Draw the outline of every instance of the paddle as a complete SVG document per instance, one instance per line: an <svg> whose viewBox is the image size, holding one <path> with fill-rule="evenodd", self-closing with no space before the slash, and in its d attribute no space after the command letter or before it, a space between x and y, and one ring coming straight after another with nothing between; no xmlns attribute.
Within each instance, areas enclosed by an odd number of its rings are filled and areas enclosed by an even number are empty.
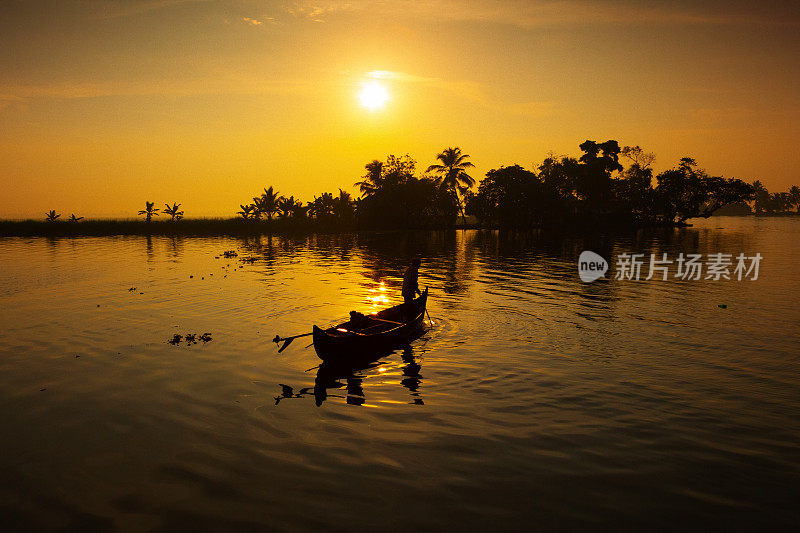
<svg viewBox="0 0 800 533"><path fill-rule="evenodd" d="M280 353L286 349L289 345L294 340L301 337L309 336L313 334L313 332L303 334L282 338L277 334L273 340L276 344L283 342L284 344L279 348L278 353Z"/></svg>

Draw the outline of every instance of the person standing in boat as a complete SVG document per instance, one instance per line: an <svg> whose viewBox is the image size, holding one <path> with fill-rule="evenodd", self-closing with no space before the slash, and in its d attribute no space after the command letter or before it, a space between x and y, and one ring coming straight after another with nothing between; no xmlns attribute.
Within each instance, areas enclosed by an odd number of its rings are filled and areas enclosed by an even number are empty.
<svg viewBox="0 0 800 533"><path fill-rule="evenodd" d="M421 264L421 261L419 257L415 257L411 262L410 266L406 269L403 280L402 294L405 303L411 302L417 295L421 294L418 284L418 271Z"/></svg>

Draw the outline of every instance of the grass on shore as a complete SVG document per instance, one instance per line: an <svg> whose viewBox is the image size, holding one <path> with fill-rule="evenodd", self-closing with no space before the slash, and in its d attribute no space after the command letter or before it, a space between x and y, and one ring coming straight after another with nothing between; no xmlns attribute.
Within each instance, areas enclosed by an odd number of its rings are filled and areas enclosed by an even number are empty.
<svg viewBox="0 0 800 533"><path fill-rule="evenodd" d="M281 232L333 230L330 223L322 224L314 220L246 220L239 218L200 218L175 221L162 220L146 222L142 220L83 220L78 222L60 221L53 222L34 220L10 221L0 221L0 236L95 236L128 235L254 235ZM339 230L352 229L354 225L337 223L335 229Z"/></svg>
<svg viewBox="0 0 800 533"><path fill-rule="evenodd" d="M60 221L23 220L19 221L0 220L0 236L103 236L126 235L180 235L199 236L252 235L306 233L330 233L354 231L360 229L354 221L303 219L248 220L240 218L198 218L175 221L161 220L147 222L143 220L82 220L78 222ZM443 228L413 228L417 229L445 229ZM476 227L469 224L465 227Z"/></svg>

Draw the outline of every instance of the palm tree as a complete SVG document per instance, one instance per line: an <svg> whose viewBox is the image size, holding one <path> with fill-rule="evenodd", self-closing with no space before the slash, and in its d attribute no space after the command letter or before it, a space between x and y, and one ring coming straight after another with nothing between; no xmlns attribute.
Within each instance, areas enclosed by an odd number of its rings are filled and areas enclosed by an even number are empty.
<svg viewBox="0 0 800 533"><path fill-rule="evenodd" d="M317 202L317 198L315 197L314 201L308 202L305 208L306 213L310 217L316 217L317 215L317 208L318 204Z"/></svg>
<svg viewBox="0 0 800 533"><path fill-rule="evenodd" d="M283 218L288 218L292 216L295 212L297 206L301 206L302 204L296 200L291 195L288 199L284 197L279 200L277 206L280 213Z"/></svg>
<svg viewBox="0 0 800 533"><path fill-rule="evenodd" d="M71 214L69 219L67 220L72 223L76 223L81 220L85 218L83 217L76 217L75 213Z"/></svg>
<svg viewBox="0 0 800 533"><path fill-rule="evenodd" d="M154 209L154 202L146 201L146 208L138 212L139 215L146 215L146 222L149 223L153 216L158 216L159 209Z"/></svg>
<svg viewBox="0 0 800 533"><path fill-rule="evenodd" d="M332 206L333 215L340 220L347 220L353 217L355 210L355 203L349 193L339 189L339 196L333 199Z"/></svg>
<svg viewBox="0 0 800 533"><path fill-rule="evenodd" d="M328 192L323 192L320 197L315 197L313 201L308 203L308 213L318 219L327 218L333 214L334 204L334 198L332 194Z"/></svg>
<svg viewBox="0 0 800 533"><path fill-rule="evenodd" d="M255 210L256 208L254 204L244 205L240 204L241 210L236 213L241 215L243 219L247 220L255 217Z"/></svg>
<svg viewBox="0 0 800 533"><path fill-rule="evenodd" d="M58 214L57 214L55 210L50 210L50 211L46 213L46 221L49 222L56 222L56 220L62 215Z"/></svg>
<svg viewBox="0 0 800 533"><path fill-rule="evenodd" d="M769 204L773 212L777 213L782 214L790 210L791 206L791 201L789 193L785 192L781 193L774 193L770 194L769 199Z"/></svg>
<svg viewBox="0 0 800 533"><path fill-rule="evenodd" d="M254 202L257 208L259 214L266 214L269 220L271 220L273 215L279 210L278 205L279 200L282 198L277 191L274 190L273 185L268 188L268 190L266 187L260 197L254 198Z"/></svg>
<svg viewBox="0 0 800 533"><path fill-rule="evenodd" d="M363 177L361 181L355 183L354 185L359 187L362 197L368 196L379 190L382 184L383 164L380 160L374 160L364 166L367 172Z"/></svg>
<svg viewBox="0 0 800 533"><path fill-rule="evenodd" d="M755 195L754 208L755 214L759 214L763 213L769 209L769 204L770 196L768 191L764 185L758 180L752 183Z"/></svg>
<svg viewBox="0 0 800 533"><path fill-rule="evenodd" d="M253 210L252 217L255 219L260 219L262 214L264 213L264 200L262 196L253 197L253 204L252 202Z"/></svg>
<svg viewBox="0 0 800 533"><path fill-rule="evenodd" d="M475 167L472 163L466 160L470 156L462 153L459 147L447 148L436 156L442 164L435 164L428 167L427 172L434 172L440 176L436 179L436 184L443 189L448 191L454 196L462 215L462 219L465 219L464 209L462 203L460 195L471 189L476 181L465 172L466 168Z"/></svg>
<svg viewBox="0 0 800 533"><path fill-rule="evenodd" d="M180 204L174 202L171 208L169 204L165 204L164 213L171 216L171 221L180 220L183 216L184 212L179 210Z"/></svg>
<svg viewBox="0 0 800 533"><path fill-rule="evenodd" d="M295 205L292 209L291 217L296 219L299 218L305 218L308 214L308 207L303 206L302 202L297 201Z"/></svg>
<svg viewBox="0 0 800 533"><path fill-rule="evenodd" d="M798 213L800 213L800 187L796 186L792 186L789 190L789 195L791 204L795 207Z"/></svg>

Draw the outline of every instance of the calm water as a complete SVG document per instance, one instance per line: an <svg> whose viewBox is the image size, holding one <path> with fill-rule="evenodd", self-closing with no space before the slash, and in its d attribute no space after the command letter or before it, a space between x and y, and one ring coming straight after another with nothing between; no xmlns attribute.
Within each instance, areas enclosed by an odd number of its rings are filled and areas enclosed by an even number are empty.
<svg viewBox="0 0 800 533"><path fill-rule="evenodd" d="M800 349L797 266L800 262L800 219L717 218L688 229L618 237L573 238L543 234L509 235L476 231L241 239L162 238L0 239L0 397L3 437L0 441L0 518L5 527L149 530L257 528L279 531L585 529L723 530L800 527ZM317 356L303 337L278 356L272 337L307 332L313 323L327 324L354 309L367 311L398 302L402 271L413 254L424 256L420 285L430 287L429 310L435 325L421 340L349 376L317 376ZM612 259L621 252L763 254L758 281L579 281L575 260L585 248ZM211 342L168 344L174 334L211 332ZM237 258L217 258L224 250L237 250Z"/></svg>

